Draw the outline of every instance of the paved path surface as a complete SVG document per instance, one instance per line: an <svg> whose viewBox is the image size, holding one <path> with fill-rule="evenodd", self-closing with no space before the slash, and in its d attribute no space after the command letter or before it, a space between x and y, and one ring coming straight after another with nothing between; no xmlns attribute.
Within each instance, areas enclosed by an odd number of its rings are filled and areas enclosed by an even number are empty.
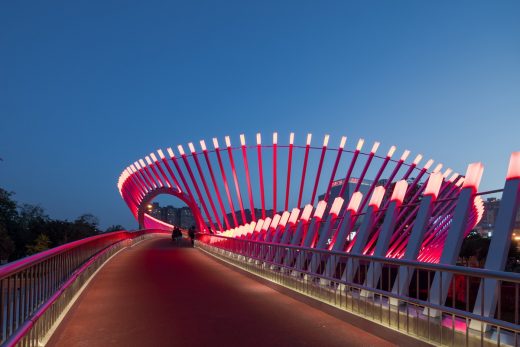
<svg viewBox="0 0 520 347"><path fill-rule="evenodd" d="M197 249L173 247L169 239L151 239L122 252L111 260L95 277L70 311L51 339L49 346L252 346L392 346L388 342L272 289L219 263Z"/></svg>

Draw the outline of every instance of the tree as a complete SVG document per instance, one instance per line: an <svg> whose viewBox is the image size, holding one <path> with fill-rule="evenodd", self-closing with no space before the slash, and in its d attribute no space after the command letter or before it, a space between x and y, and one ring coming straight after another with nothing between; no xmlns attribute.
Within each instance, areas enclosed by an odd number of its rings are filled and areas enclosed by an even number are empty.
<svg viewBox="0 0 520 347"><path fill-rule="evenodd" d="M99 219L93 215L89 213L87 213L78 217L78 218L75 222L79 224L83 224L89 226L96 231L98 230L99 224Z"/></svg>
<svg viewBox="0 0 520 347"><path fill-rule="evenodd" d="M4 264L8 261L10 256L14 253L15 249L15 245L13 241L10 237L5 228L1 223L0 225L0 264Z"/></svg>
<svg viewBox="0 0 520 347"><path fill-rule="evenodd" d="M38 253L46 250L50 248L50 240L48 236L44 234L40 234L32 244L26 246L27 250L27 254L30 255Z"/></svg>
<svg viewBox="0 0 520 347"><path fill-rule="evenodd" d="M113 225L107 228L106 231L107 232L112 232L124 230L126 229L122 226L118 224L119 225Z"/></svg>

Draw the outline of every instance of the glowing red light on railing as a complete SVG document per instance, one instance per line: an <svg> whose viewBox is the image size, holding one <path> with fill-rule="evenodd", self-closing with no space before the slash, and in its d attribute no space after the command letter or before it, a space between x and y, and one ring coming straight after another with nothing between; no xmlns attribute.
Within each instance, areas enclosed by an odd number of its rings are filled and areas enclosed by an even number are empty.
<svg viewBox="0 0 520 347"><path fill-rule="evenodd" d="M259 133L256 134L256 139L257 145L261 145L261 134Z"/></svg>
<svg viewBox="0 0 520 347"><path fill-rule="evenodd" d="M189 142L188 145L189 148L191 153L194 154L196 153L196 150L193 143L191 142Z"/></svg>
<svg viewBox="0 0 520 347"><path fill-rule="evenodd" d="M379 208L385 193L385 190L383 186L377 186L374 190L369 203L369 206L371 206L375 208Z"/></svg>
<svg viewBox="0 0 520 347"><path fill-rule="evenodd" d="M217 138L213 138L213 144L215 149L218 149L219 147L218 139Z"/></svg>
<svg viewBox="0 0 520 347"><path fill-rule="evenodd" d="M148 165L151 165L152 163L152 162L149 156L146 156L145 159Z"/></svg>
<svg viewBox="0 0 520 347"><path fill-rule="evenodd" d="M397 201L400 203L402 203L404 199L407 190L408 184L406 180L399 180L395 185L391 198L392 201Z"/></svg>
<svg viewBox="0 0 520 347"><path fill-rule="evenodd" d="M435 200L437 197L443 180L443 176L442 174L438 172L430 175L425 189L424 194L426 196L432 196Z"/></svg>
<svg viewBox="0 0 520 347"><path fill-rule="evenodd" d="M484 169L482 163L479 162L475 163L470 163L467 169L463 186L463 188L472 188L476 190L478 190L479 185L482 177L483 169Z"/></svg>
<svg viewBox="0 0 520 347"><path fill-rule="evenodd" d="M181 156L184 156L185 154L185 152L182 145L178 145L177 148L178 146L178 150Z"/></svg>
<svg viewBox="0 0 520 347"><path fill-rule="evenodd" d="M292 132L290 133L289 144L292 145L294 144L294 133Z"/></svg>
<svg viewBox="0 0 520 347"><path fill-rule="evenodd" d="M145 169L146 165L143 159L139 159L139 163L143 169L144 167Z"/></svg>
<svg viewBox="0 0 520 347"><path fill-rule="evenodd" d="M351 211L353 213L357 213L358 210L363 196L364 195L360 192L356 192L354 193L353 193L348 205L347 210Z"/></svg>
<svg viewBox="0 0 520 347"><path fill-rule="evenodd" d="M451 168L447 168L449 169L446 169L445 173L444 171L443 177L446 178L452 173L452 169Z"/></svg>
<svg viewBox="0 0 520 347"><path fill-rule="evenodd" d="M444 164L440 163L434 168L433 173L441 172L439 171L442 169L443 165Z"/></svg>
<svg viewBox="0 0 520 347"><path fill-rule="evenodd" d="M273 135L273 144L277 144L278 139L278 135L277 132L274 132Z"/></svg>
<svg viewBox="0 0 520 347"><path fill-rule="evenodd" d="M225 136L225 140L226 146L227 148L231 147L230 137L229 136Z"/></svg>
<svg viewBox="0 0 520 347"><path fill-rule="evenodd" d="M170 158L174 158L175 156L175 155L171 147L168 147L167 149L168 155L169 153Z"/></svg>
<svg viewBox="0 0 520 347"><path fill-rule="evenodd" d="M341 197L336 197L334 200L329 213L334 216L335 219L338 215L344 202L344 199Z"/></svg>
<svg viewBox="0 0 520 347"><path fill-rule="evenodd" d="M313 217L319 219L320 221L323 217L323 215L327 206L327 205L326 201L322 200L318 203L318 204Z"/></svg>
<svg viewBox="0 0 520 347"><path fill-rule="evenodd" d="M520 152L513 152L510 157L510 158L507 175L506 178L507 180L520 178Z"/></svg>
<svg viewBox="0 0 520 347"><path fill-rule="evenodd" d="M158 149L157 152L158 153L160 158L163 159L165 159L165 156L162 150L163 149Z"/></svg>

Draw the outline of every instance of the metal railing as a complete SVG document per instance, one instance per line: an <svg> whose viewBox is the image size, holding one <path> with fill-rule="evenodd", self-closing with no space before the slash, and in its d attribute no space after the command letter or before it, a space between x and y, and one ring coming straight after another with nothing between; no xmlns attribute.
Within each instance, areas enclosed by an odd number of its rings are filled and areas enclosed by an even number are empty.
<svg viewBox="0 0 520 347"><path fill-rule="evenodd" d="M0 267L0 343L4 346L36 346L41 341L82 286L103 263L118 251L153 234L163 232L158 230L143 230L133 232L123 231L94 236L66 244L19 260Z"/></svg>
<svg viewBox="0 0 520 347"><path fill-rule="evenodd" d="M520 346L520 274L456 266L450 266L380 257L367 256L239 239L214 235L198 234L196 246L223 260L252 273L316 299L432 344L458 346ZM497 313L492 317L487 317L481 312L474 312L479 285L483 280L497 280ZM440 290L444 280L450 283L446 302L436 302L430 298L433 279L436 273L440 274ZM401 279L399 273L399 268L406 269L409 278L408 295L401 295L394 289L399 287ZM480 295L480 307L484 307L485 295ZM376 267L379 271L372 271L370 267Z"/></svg>

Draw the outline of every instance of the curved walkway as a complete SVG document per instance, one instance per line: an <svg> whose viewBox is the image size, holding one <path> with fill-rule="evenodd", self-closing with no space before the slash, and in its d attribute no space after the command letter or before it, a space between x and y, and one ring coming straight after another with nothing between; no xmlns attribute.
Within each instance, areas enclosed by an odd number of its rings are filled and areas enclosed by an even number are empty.
<svg viewBox="0 0 520 347"><path fill-rule="evenodd" d="M130 249L124 251L111 260L96 276L69 312L50 340L48 346L238 346L392 346L388 342L365 332L360 329L276 291L219 263L196 249L174 247L169 239L160 238L145 241Z"/></svg>

